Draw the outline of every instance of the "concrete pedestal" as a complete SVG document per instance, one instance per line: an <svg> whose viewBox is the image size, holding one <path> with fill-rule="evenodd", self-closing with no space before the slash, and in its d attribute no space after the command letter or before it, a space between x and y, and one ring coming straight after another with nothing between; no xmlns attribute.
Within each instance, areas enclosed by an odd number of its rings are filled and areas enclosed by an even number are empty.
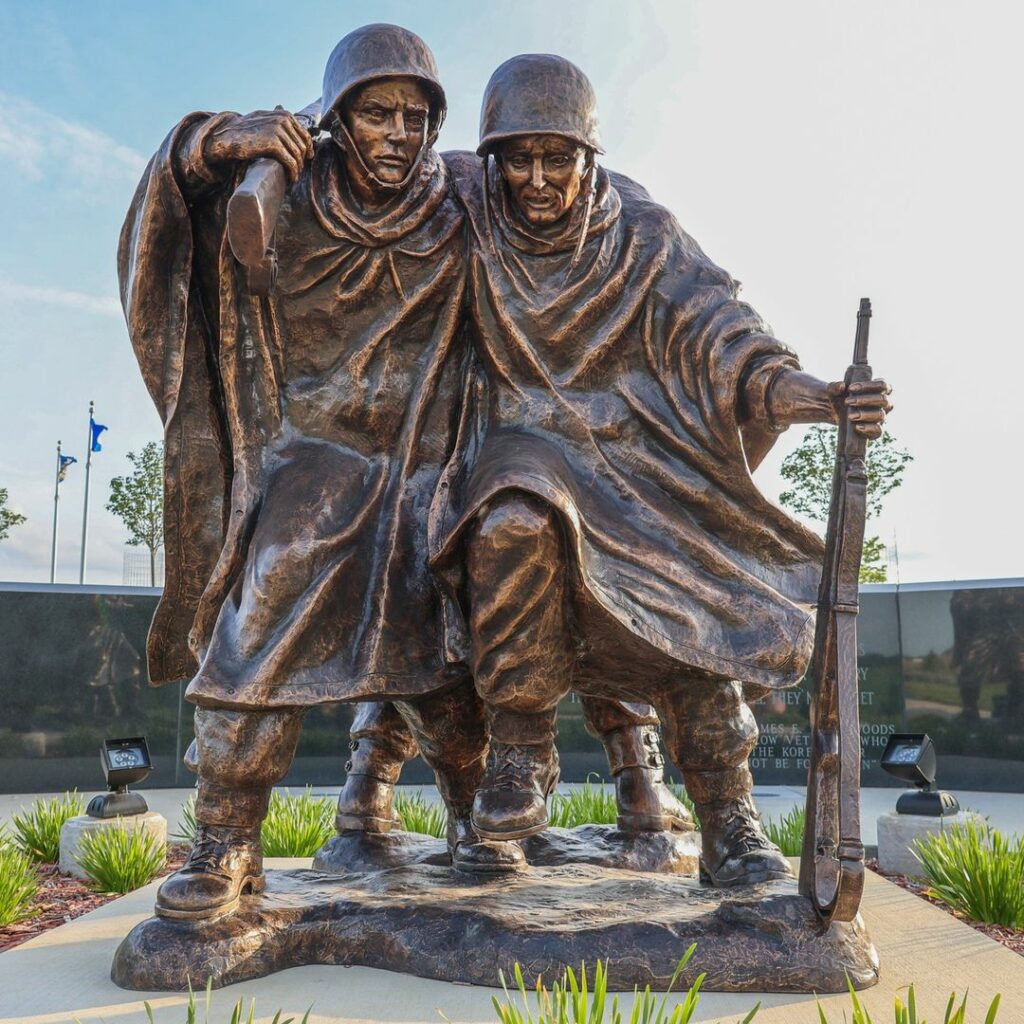
<svg viewBox="0 0 1024 1024"><path fill-rule="evenodd" d="M955 815L939 817L899 814L894 811L879 816L877 822L878 862L882 871L916 877L923 877L923 869L913 854L914 842L948 829L955 825L965 825L969 823L984 825L984 817L974 812L962 811Z"/></svg>
<svg viewBox="0 0 1024 1024"><path fill-rule="evenodd" d="M78 863L83 837L87 834L113 828L135 831L141 830L150 834L160 845L167 846L167 822L164 816L153 811L128 817L103 819L82 815L67 820L61 829L59 871L83 879L88 878Z"/></svg>

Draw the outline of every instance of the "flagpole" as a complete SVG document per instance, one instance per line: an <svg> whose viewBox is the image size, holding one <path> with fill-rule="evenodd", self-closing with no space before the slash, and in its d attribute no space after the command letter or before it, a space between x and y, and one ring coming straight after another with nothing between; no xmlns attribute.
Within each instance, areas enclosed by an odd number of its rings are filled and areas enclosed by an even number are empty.
<svg viewBox="0 0 1024 1024"><path fill-rule="evenodd" d="M57 555L58 527L58 509L60 476L62 452L60 439L57 443L57 461L55 477L54 506L50 577L50 584L55 583L55 575Z"/></svg>
<svg viewBox="0 0 1024 1024"><path fill-rule="evenodd" d="M93 441L93 430L94 402L91 401L89 407L89 422L85 476L85 491L83 511L83 519L80 564L80 574L79 585L84 584L85 578L87 555L89 504L91 460Z"/></svg>

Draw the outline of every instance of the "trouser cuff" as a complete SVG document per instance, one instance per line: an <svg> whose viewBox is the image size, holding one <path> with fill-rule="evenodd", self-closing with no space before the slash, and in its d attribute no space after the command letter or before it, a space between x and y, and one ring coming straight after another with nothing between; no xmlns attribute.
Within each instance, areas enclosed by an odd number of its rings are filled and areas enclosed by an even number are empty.
<svg viewBox="0 0 1024 1024"><path fill-rule="evenodd" d="M488 712L492 742L531 746L549 746L553 744L557 734L556 717L556 709L534 714L519 714L500 709L490 708Z"/></svg>
<svg viewBox="0 0 1024 1024"><path fill-rule="evenodd" d="M386 784L393 785L397 783L406 759L395 755L395 751L388 743L380 744L374 739L364 738L353 739L350 744L352 755L344 767L346 774L368 776Z"/></svg>
<svg viewBox="0 0 1024 1024"><path fill-rule="evenodd" d="M729 802L749 795L753 787L753 780L747 764L735 767L708 771L683 770L683 778L687 794L697 804L715 804Z"/></svg>
<svg viewBox="0 0 1024 1024"><path fill-rule="evenodd" d="M201 780L198 787L195 810L196 819L200 824L250 828L258 827L266 817L272 787L231 789Z"/></svg>
<svg viewBox="0 0 1024 1024"><path fill-rule="evenodd" d="M415 757L418 752L417 743L408 725L393 703L370 703L360 705L350 731L351 740L350 747L354 753L364 745L363 741L367 741L370 749L377 757L401 763Z"/></svg>
<svg viewBox="0 0 1024 1024"><path fill-rule="evenodd" d="M613 778L628 768L661 769L664 765L664 759L660 749L657 730L650 726L617 728L604 734L600 738L607 755L611 773Z"/></svg>

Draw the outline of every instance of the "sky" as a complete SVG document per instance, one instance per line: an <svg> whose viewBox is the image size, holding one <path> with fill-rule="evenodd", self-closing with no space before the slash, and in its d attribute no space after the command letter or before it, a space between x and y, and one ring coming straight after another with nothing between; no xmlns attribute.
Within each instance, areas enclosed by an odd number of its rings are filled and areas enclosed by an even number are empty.
<svg viewBox="0 0 1024 1024"><path fill-rule="evenodd" d="M637 0L560 5L548 0L434 2L173 2L0 0L0 484L28 521L0 543L0 581L48 580L56 442L79 459L61 489L57 582L78 582L88 404L109 428L93 464L87 582L120 584L127 531L105 508L111 477L130 471L126 456L162 433L134 360L118 303L115 260L118 231L145 163L177 120L192 110L299 109L318 95L324 61L339 38L367 21L394 21L422 34L435 53L451 107L438 149L475 148L480 97L492 69L517 52L557 52L581 65L596 87L608 167L639 180L743 286L743 295L800 355L806 370L828 380L841 377L851 357L858 300L872 298L871 361L893 388L892 434L915 456L902 485L869 528L898 553L900 581L1023 577L1020 390L1024 379L1024 329L1017 305L1024 269L1020 103L1024 93L1024 6L992 2L860 0L855 4L748 0ZM778 467L803 433L796 427L784 435L755 477L769 497L783 489Z"/></svg>

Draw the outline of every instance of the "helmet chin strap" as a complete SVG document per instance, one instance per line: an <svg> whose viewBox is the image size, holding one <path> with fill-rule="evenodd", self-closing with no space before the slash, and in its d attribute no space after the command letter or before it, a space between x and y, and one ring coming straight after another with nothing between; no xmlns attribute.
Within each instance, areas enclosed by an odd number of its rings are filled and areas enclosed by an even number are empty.
<svg viewBox="0 0 1024 1024"><path fill-rule="evenodd" d="M591 168L587 176L587 192L584 212L580 229L580 234L569 267L570 271L575 268L581 257L589 232L589 228L595 200L597 165L596 160L592 153L591 160Z"/></svg>
<svg viewBox="0 0 1024 1024"><path fill-rule="evenodd" d="M427 151L430 138L430 125L428 121L424 128L423 140L410 169L401 181L395 183L382 181L367 165L346 124L341 116L336 116L330 129L330 133L335 143L344 151L354 156L361 175L373 188L384 192L397 193L405 189L416 173Z"/></svg>

